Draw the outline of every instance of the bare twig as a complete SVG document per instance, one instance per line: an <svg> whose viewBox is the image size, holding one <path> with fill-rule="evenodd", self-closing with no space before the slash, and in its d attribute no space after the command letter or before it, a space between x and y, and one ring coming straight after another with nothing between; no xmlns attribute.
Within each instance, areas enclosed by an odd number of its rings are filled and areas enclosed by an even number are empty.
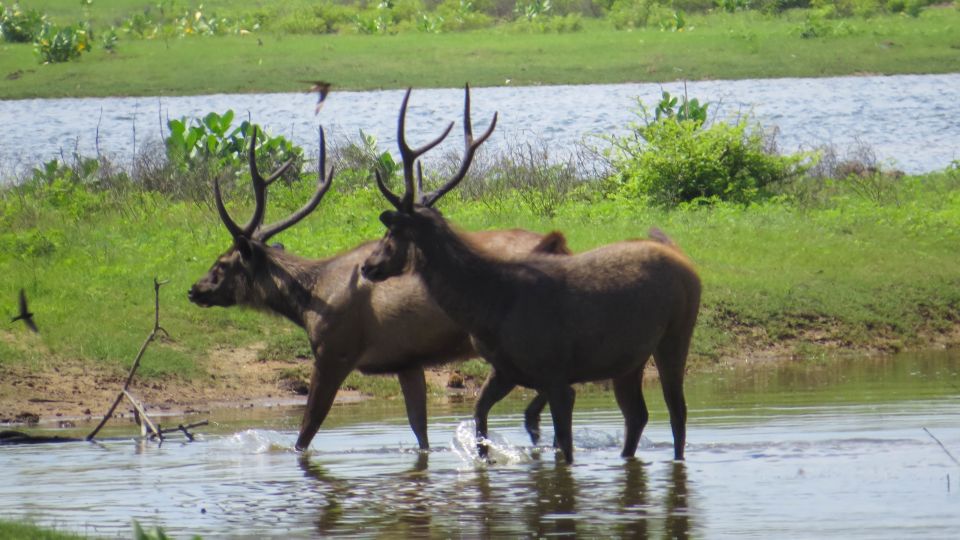
<svg viewBox="0 0 960 540"><path fill-rule="evenodd" d="M142 404L138 402L134 396L128 392L125 388L122 393L134 407L139 416L140 421L147 427L152 434L162 440L163 438L162 434L155 424L150 419L143 408Z"/></svg>
<svg viewBox="0 0 960 540"><path fill-rule="evenodd" d="M186 425L180 424L175 428L158 429L160 434L164 434L176 432L182 432L190 442L194 441L194 436L188 430L201 426L209 425L209 420L203 420L203 421L192 423Z"/></svg>
<svg viewBox="0 0 960 540"><path fill-rule="evenodd" d="M124 397L128 397L135 407L139 407L127 391L138 368L141 360L148 346L156 337L158 333L162 331L165 335L169 335L168 332L159 325L159 288L168 281L159 281L154 277L155 301L155 319L153 329L142 345L135 359L125 382L120 392L111 406L99 424L85 439L90 442L113 415L117 407ZM142 410L139 410L143 421L149 422ZM154 431L158 433L155 427L151 426Z"/></svg>
<svg viewBox="0 0 960 540"><path fill-rule="evenodd" d="M947 455L956 465L960 466L960 461L955 457L952 454L940 440L935 436L925 427L921 428L942 448Z"/></svg>

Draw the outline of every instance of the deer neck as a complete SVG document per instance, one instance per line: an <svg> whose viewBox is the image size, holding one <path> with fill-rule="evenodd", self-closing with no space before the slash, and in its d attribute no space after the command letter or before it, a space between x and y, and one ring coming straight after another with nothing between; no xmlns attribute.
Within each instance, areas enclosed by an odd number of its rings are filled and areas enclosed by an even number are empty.
<svg viewBox="0 0 960 540"><path fill-rule="evenodd" d="M306 259L284 252L271 254L267 275L258 284L256 293L257 305L262 306L265 310L281 316L301 327L305 327L305 315L313 308L314 298L313 292L323 275L322 270L326 262Z"/></svg>
<svg viewBox="0 0 960 540"><path fill-rule="evenodd" d="M437 220L427 233L416 242L419 253L416 268L430 295L446 314L470 333L482 335L498 325L503 314L514 297L512 284L506 263L493 259L475 247L441 220Z"/></svg>

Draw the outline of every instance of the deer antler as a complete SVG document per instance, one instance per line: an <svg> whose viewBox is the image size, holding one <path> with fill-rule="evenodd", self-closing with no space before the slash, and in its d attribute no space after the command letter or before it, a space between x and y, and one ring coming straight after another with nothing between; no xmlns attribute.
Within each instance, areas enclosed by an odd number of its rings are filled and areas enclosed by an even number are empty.
<svg viewBox="0 0 960 540"><path fill-rule="evenodd" d="M318 175L318 187L311 199L300 209L283 220L267 226L262 225L265 212L267 187L285 173L293 162L293 158L288 160L266 178L261 175L256 164L255 151L258 128L254 127L249 153L249 163L255 198L255 207L253 215L248 223L241 227L231 218L224 205L219 184L219 179L215 179L214 186L215 202L221 219L234 238L243 237L265 242L271 237L285 230L300 221L314 210L330 187L334 174L334 167L327 174L325 164L325 135L322 127L319 128L320 152Z"/></svg>
<svg viewBox="0 0 960 540"><path fill-rule="evenodd" d="M470 109L470 86L466 83L465 88L464 129L465 149L460 168L455 176L438 189L427 194L421 196L422 204L428 207L432 206L444 195L455 187L463 180L471 165L476 151L491 135L496 125L499 114L495 112L488 128L479 138L474 139L472 132L472 125Z"/></svg>
<svg viewBox="0 0 960 540"><path fill-rule="evenodd" d="M255 235L256 239L265 242L271 237L283 231L297 223L312 212L317 206L331 185L335 170L333 165L328 173L326 172L325 161L326 156L324 131L321 125L319 129L319 146L318 185L314 194L308 202L297 211L281 221L258 229Z"/></svg>
<svg viewBox="0 0 960 540"><path fill-rule="evenodd" d="M215 178L214 185L215 202L221 219L228 230L234 238L241 237L250 238L256 229L261 225L265 212L267 186L281 176L293 163L293 158L289 159L265 179L261 176L256 163L255 149L257 138L257 127L254 125L248 155L255 200L255 207L253 215L246 225L241 227L231 218L224 205L219 184L219 178Z"/></svg>
<svg viewBox="0 0 960 540"><path fill-rule="evenodd" d="M422 154L428 151L444 140L454 126L452 121L441 135L432 141L416 149L410 148L405 139L405 117L412 88L408 88L402 102L398 125L398 143L402 160L405 184L405 191L402 198L393 193L384 183L379 171L375 171L377 184L381 192L399 211L408 213L412 211L416 189L414 183L414 165Z"/></svg>

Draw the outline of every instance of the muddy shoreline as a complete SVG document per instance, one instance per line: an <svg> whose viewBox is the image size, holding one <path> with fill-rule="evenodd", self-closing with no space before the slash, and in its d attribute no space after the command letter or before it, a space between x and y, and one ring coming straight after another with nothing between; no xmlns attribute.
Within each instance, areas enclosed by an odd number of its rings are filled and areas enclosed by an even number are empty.
<svg viewBox="0 0 960 540"><path fill-rule="evenodd" d="M159 417L233 409L301 406L306 402L305 388L291 384L281 376L293 366L309 368L312 360L270 361L258 360L256 346L242 349L221 348L211 352L206 375L192 380L173 378L143 380L135 378L130 390L143 402L149 414ZM0 364L0 426L55 428L100 419L116 397L127 374L82 361L60 361L57 365L38 368ZM798 345L818 341L811 336L772 344L748 329L739 329L732 351L716 359L692 358L688 365L688 378L741 366L760 366L781 362L801 362L809 359L797 355ZM483 380L461 376L455 363L427 371L428 386L444 389L439 399L475 399ZM881 355L898 352L882 340L877 340L874 347L856 347L820 341L822 355L840 357ZM931 333L915 340L907 350L934 350L960 347L960 321L950 331ZM354 390L340 389L335 404L342 404L367 399L377 399ZM117 411L120 418L131 415L130 407L122 405ZM648 365L648 379L656 379L656 371L652 362ZM384 399L402 399L399 395Z"/></svg>

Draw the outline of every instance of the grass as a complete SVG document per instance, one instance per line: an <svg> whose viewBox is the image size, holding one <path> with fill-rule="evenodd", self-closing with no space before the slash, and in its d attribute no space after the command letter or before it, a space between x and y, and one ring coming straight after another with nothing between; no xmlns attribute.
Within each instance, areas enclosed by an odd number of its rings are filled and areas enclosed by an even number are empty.
<svg viewBox="0 0 960 540"><path fill-rule="evenodd" d="M896 192L882 202L860 195L843 181L835 184L831 195L812 202L797 198L744 206L729 204L672 210L653 208L629 201L568 198L549 218L533 213L524 197L506 192L496 206L454 197L444 201L445 215L466 229L522 227L538 231L563 230L576 251L643 234L653 225L667 231L695 261L705 284L701 318L694 344L695 362L708 364L725 355L743 354L742 347L761 349L791 343L799 353L813 354L822 347L859 349L917 347L929 336L955 327L960 309L960 275L956 267L956 248L960 240L960 172L955 170L904 179L886 189ZM153 276L171 281L161 289L161 323L173 336L150 347L140 376L197 378L208 372L207 352L220 343L238 346L266 342L265 357L297 357L307 353L303 333L282 319L243 309L200 309L187 302L185 291L231 243L214 210L202 203L173 201L156 194L133 192L85 202L79 191L57 199L48 192L38 200L24 190L10 189L0 194L0 292L5 312L14 312L18 288L25 287L43 337L34 337L18 326L0 327L0 364L13 362L41 367L54 365L60 358L74 358L125 371L152 323ZM317 212L277 238L291 251L310 257L327 256L383 234L377 216L385 204L373 189L330 192ZM298 207L313 189L308 181L288 187L274 186L267 222ZM376 377L347 383L370 393L396 393L393 378ZM243 215L236 202L230 206Z"/></svg>
<svg viewBox="0 0 960 540"><path fill-rule="evenodd" d="M0 520L0 540L20 540L28 538L32 540L74 540L88 538L87 536L63 532L50 528L42 527L26 522Z"/></svg>
<svg viewBox="0 0 960 540"><path fill-rule="evenodd" d="M469 81L476 86L550 84L615 83L642 81L832 76L865 73L939 73L955 71L960 63L960 42L956 30L960 23L960 10L946 7L926 9L919 17L889 16L845 20L842 34L806 40L799 36L805 15L791 12L775 18L754 12L690 15L688 32L663 32L653 28L617 32L605 20L586 20L582 31L562 34L533 34L513 32L501 27L468 32L440 34L404 33L393 35L303 35L264 33L255 35L159 40L122 40L115 55L99 48L72 63L39 65L30 44L0 44L0 99L126 95L182 95L216 93L280 92L305 90L302 80L327 79L341 89L397 88L412 85L420 87L455 87Z"/></svg>

